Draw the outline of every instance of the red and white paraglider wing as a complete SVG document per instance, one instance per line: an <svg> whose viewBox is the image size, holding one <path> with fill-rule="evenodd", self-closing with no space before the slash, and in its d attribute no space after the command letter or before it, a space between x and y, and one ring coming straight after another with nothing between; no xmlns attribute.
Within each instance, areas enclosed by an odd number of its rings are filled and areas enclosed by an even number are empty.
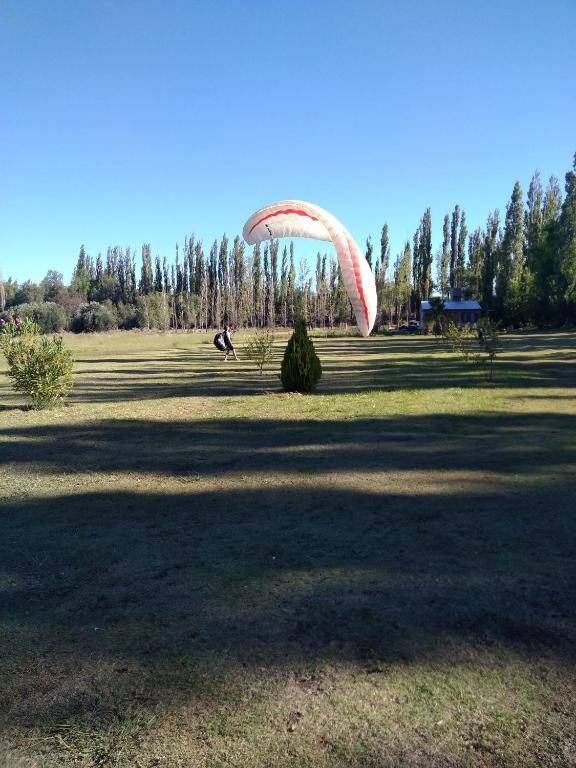
<svg viewBox="0 0 576 768"><path fill-rule="evenodd" d="M300 201L287 200L272 204L254 213L243 227L243 237L248 244L256 244L263 240L287 237L303 237L331 241L335 246L346 290L352 305L359 330L363 336L368 336L375 322L377 303L375 281L371 269L356 243L340 222L328 212L316 205Z"/></svg>
<svg viewBox="0 0 576 768"><path fill-rule="evenodd" d="M286 237L304 237L322 240L331 240L331 237L315 211L316 206L296 201L282 201L259 210L250 217L243 228L243 236L246 242L250 244L260 243L262 240Z"/></svg>

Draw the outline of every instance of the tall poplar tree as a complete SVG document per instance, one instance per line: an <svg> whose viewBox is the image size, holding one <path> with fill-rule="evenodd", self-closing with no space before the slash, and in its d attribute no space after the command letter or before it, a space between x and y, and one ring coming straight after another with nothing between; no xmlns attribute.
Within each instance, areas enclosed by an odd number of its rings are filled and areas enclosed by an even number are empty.
<svg viewBox="0 0 576 768"><path fill-rule="evenodd" d="M432 228L431 209L427 208L423 215L421 223L420 246L420 281L419 292L421 300L425 300L429 298L431 290L432 245Z"/></svg>
<svg viewBox="0 0 576 768"><path fill-rule="evenodd" d="M347 323L350 321L351 313L351 306L344 284L342 272L339 263L338 264L336 269L337 273L337 278L335 283L334 308L335 321L340 324Z"/></svg>
<svg viewBox="0 0 576 768"><path fill-rule="evenodd" d="M230 285L232 309L232 322L242 326L246 324L248 320L248 312L245 279L246 267L244 253L244 245L239 236L234 237L232 249L230 256Z"/></svg>
<svg viewBox="0 0 576 768"><path fill-rule="evenodd" d="M514 186L512 194L506 210L505 222L496 281L496 291L498 311L502 317L509 321L514 321L518 319L520 310L522 277L524 264L524 214L522 198L522 191L518 180Z"/></svg>
<svg viewBox="0 0 576 768"><path fill-rule="evenodd" d="M230 293L228 267L228 239L225 233L221 241L218 254L218 260L217 275L218 289L220 300L220 314L225 323L229 323L231 311L230 302Z"/></svg>
<svg viewBox="0 0 576 768"><path fill-rule="evenodd" d="M442 297L445 298L448 296L450 285L450 258L451 254L450 243L450 217L447 213L444 218L443 227L443 242L441 252L439 256L437 272L437 287Z"/></svg>
<svg viewBox="0 0 576 768"><path fill-rule="evenodd" d="M573 320L576 315L576 155L575 153L573 167L565 176L565 194L561 209L558 226L559 242L559 277L561 297L564 304L565 319Z"/></svg>
<svg viewBox="0 0 576 768"><path fill-rule="evenodd" d="M481 228L477 228L472 234L469 239L468 250L468 259L464 285L466 289L475 300L479 299L481 295L481 290L482 276L484 257L484 238Z"/></svg>
<svg viewBox="0 0 576 768"><path fill-rule="evenodd" d="M280 303L280 319L283 326L286 327L288 323L288 251L286 246L284 246L282 252L280 274L279 305Z"/></svg>
<svg viewBox="0 0 576 768"><path fill-rule="evenodd" d="M462 209L460 217L460 225L459 229L457 250L456 271L456 286L462 288L464 281L465 264L466 242L468 232L466 224L466 218L465 211Z"/></svg>
<svg viewBox="0 0 576 768"><path fill-rule="evenodd" d="M537 250L541 241L543 224L543 190L539 172L537 170L533 175L529 187L527 198L527 209L525 219L525 240L526 256L529 263L532 263L531 254Z"/></svg>
<svg viewBox="0 0 576 768"><path fill-rule="evenodd" d="M255 327L261 327L263 310L263 288L260 245L256 244L253 251L252 264L252 325Z"/></svg>
<svg viewBox="0 0 576 768"><path fill-rule="evenodd" d="M373 268L373 246L371 236L369 236L366 241L366 250L365 254L367 262L371 269Z"/></svg>
<svg viewBox="0 0 576 768"><path fill-rule="evenodd" d="M560 243L559 220L562 203L562 194L557 177L551 176L544 195L542 210L542 235L539 247L531 263L533 281L534 311L534 317L539 327L560 319L562 299L560 282L558 278L560 270Z"/></svg>
<svg viewBox="0 0 576 768"><path fill-rule="evenodd" d="M155 260L155 267L154 290L157 292L162 292L163 288L163 277L160 257L157 253Z"/></svg>
<svg viewBox="0 0 576 768"><path fill-rule="evenodd" d="M80 247L79 253L72 280L72 290L80 296L84 300L86 300L91 286L91 277L89 272L86 253L84 243Z"/></svg>
<svg viewBox="0 0 576 768"><path fill-rule="evenodd" d="M151 245L148 243L142 245L142 249L141 253L142 257L141 275L139 289L140 294L147 295L153 290L153 277L151 253ZM110 253L107 259L107 269L109 268L110 262Z"/></svg>
<svg viewBox="0 0 576 768"><path fill-rule="evenodd" d="M493 213L489 214L484 235L481 280L481 303L484 314L490 313L494 307L494 295L496 271L499 259L499 239L500 217L499 211L496 209Z"/></svg>
<svg viewBox="0 0 576 768"><path fill-rule="evenodd" d="M278 262L279 240L272 240L270 243L270 295L271 307L269 313L269 325L273 327L276 323L276 319L279 312L279 287L278 268Z"/></svg>
<svg viewBox="0 0 576 768"><path fill-rule="evenodd" d="M390 256L389 231L388 224L386 223L382 226L380 245L380 270L383 276L383 279L386 280L387 273L389 268Z"/></svg>
<svg viewBox="0 0 576 768"><path fill-rule="evenodd" d="M413 297L414 303L418 308L422 297L420 291L422 269L420 244L421 230L421 223L413 236L412 261L412 275Z"/></svg>
<svg viewBox="0 0 576 768"><path fill-rule="evenodd" d="M263 256L264 274L264 308L262 320L262 325L266 325L269 327L274 327L274 283L271 269L270 256L270 247L267 243L264 248Z"/></svg>
<svg viewBox="0 0 576 768"><path fill-rule="evenodd" d="M535 319L538 314L538 307L539 301L537 283L538 262L541 249L543 234L543 190L539 172L537 170L533 175L529 187L527 197L527 208L524 220L524 245L525 279L526 285L524 310L530 319Z"/></svg>
<svg viewBox="0 0 576 768"><path fill-rule="evenodd" d="M451 227L450 267L449 268L449 282L450 288L456 287L458 254L458 237L460 210L458 205L456 205L452 214Z"/></svg>
<svg viewBox="0 0 576 768"><path fill-rule="evenodd" d="M412 254L409 241L406 241L401 257L398 262L395 276L396 292L399 308L397 313L399 323L399 317L404 313L407 324L409 320L411 311L411 301L410 301L412 290L411 280L412 268Z"/></svg>
<svg viewBox="0 0 576 768"><path fill-rule="evenodd" d="M287 291L288 319L289 326L294 326L296 307L295 299L296 279L296 272L293 241L291 241L289 251L289 267Z"/></svg>
<svg viewBox="0 0 576 768"><path fill-rule="evenodd" d="M167 259L164 255L162 266L162 286L165 293L169 295L171 287L170 282L168 264Z"/></svg>
<svg viewBox="0 0 576 768"><path fill-rule="evenodd" d="M388 225L386 222L382 227L380 243L380 255L379 260L376 266L375 278L377 294L377 305L378 311L376 323L381 322L382 318L389 316L391 300L389 286L387 282L387 278L390 260L390 250Z"/></svg>

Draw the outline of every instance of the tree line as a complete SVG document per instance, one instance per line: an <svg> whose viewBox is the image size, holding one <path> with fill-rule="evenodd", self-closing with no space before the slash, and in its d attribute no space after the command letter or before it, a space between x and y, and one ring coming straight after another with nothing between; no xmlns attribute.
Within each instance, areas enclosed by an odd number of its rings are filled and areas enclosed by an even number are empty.
<svg viewBox="0 0 576 768"><path fill-rule="evenodd" d="M314 326L329 327L354 321L337 260L320 251L312 268L303 258L296 263L294 242L282 247L276 239L248 250L240 237L215 239L207 253L201 240L187 235L182 250L177 244L173 260L152 254L151 244L144 244L139 255L130 248L115 246L94 258L81 246L70 285L65 285L61 274L51 269L39 284L0 279L0 312L32 316L48 330L103 330L111 328L207 329L229 324L239 327L292 326L299 316ZM485 226L468 232L465 210L458 205L443 218L441 248L432 254L432 210L426 209L413 236L391 262L388 223L382 226L377 254L371 236L366 240L366 257L375 274L379 310L377 322L399 324L417 316L421 301L435 294L447 299L453 287L481 303L483 314L510 326L572 323L576 317L576 154L572 168L565 176L564 195L557 179L553 175L544 187L539 172L533 174L525 200L519 182L515 183L503 217L497 208L488 215Z"/></svg>

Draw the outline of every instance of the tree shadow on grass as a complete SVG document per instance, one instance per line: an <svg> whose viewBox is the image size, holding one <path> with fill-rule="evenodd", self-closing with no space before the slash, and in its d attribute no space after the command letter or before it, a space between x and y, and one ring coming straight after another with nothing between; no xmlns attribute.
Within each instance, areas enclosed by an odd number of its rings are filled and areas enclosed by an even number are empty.
<svg viewBox="0 0 576 768"><path fill-rule="evenodd" d="M150 712L184 702L239 696L247 677L265 668L274 676L343 662L378 675L405 665L466 663L471 651L518 654L530 663L543 658L570 669L576 648L574 554L576 533L574 416L550 414L478 414L316 421L223 419L174 422L128 420L4 429L1 459L12 470L48 474L81 485L83 473L121 473L134 489L146 474L180 479L182 490L151 491L91 490L47 498L15 499L0 504L0 614L4 623L1 653L11 684L4 688L1 719L15 727L44 728L76 718L104 723L135 701ZM331 479L350 473L345 484Z"/></svg>
<svg viewBox="0 0 576 768"><path fill-rule="evenodd" d="M569 666L573 663L576 634L574 619L573 543L576 526L568 489L542 483L538 488L508 494L479 487L465 494L448 485L445 494L376 492L370 490L275 488L212 490L165 494L120 492L79 494L20 502L3 507L1 611L8 625L2 657L21 679L17 687L22 700L9 702L13 717L32 726L73 716L87 707L85 687L78 697L66 680L75 668L90 676L107 667L110 675L106 697L118 707L127 691L144 690L150 707L202 695L181 671L214 663L233 679L238 668L284 670L338 662L352 663L368 671L432 661L449 664L465 660L466 649L495 647L530 658L552 657ZM34 698L42 679L29 673L38 654L47 669L56 667L61 693ZM113 690L117 667L123 671L118 691Z"/></svg>
<svg viewBox="0 0 576 768"><path fill-rule="evenodd" d="M265 472L307 476L316 474L353 471L389 473L414 470L438 472L469 471L489 471L496 476L511 473L528 476L546 471L550 465L568 467L576 463L576 415L540 412L525 414L487 412L468 414L432 414L366 418L280 419L214 418L179 421L171 420L116 419L78 424L51 424L9 427L0 430L3 441L0 464L28 465L59 474L80 475L85 472L132 472L174 476L226 477L229 473Z"/></svg>
<svg viewBox="0 0 576 768"><path fill-rule="evenodd" d="M341 420L221 419L171 422L123 419L84 424L5 428L0 459L8 473L21 472L23 498L0 503L0 615L1 619L0 726L49 732L74 720L98 733L135 708L156 713L186 703L215 708L221 698L242 704L243 691L253 678L305 674L306 685L319 686L314 670L333 664L353 665L363 675L385 675L402 667L478 663L478 652L497 666L512 655L544 670L554 664L566 678L572 673L576 643L574 557L576 522L574 416L545 413L515 415L492 413ZM121 474L131 490L102 491L88 479L90 491L27 499L26 478L47 475L82 487L84 473ZM146 384L144 371L141 390L128 383L122 396L161 396L167 392L165 383ZM217 383L214 365L194 391L232 393L225 379ZM559 382L556 368L534 375L534 383ZM137 492L139 479L154 476L154 491ZM113 375L104 387L106 398L116 400ZM172 382L173 394L184 394L189 382ZM158 491L164 476L173 483L165 493ZM357 372L351 380L373 389ZM335 481L346 473L347 485Z"/></svg>

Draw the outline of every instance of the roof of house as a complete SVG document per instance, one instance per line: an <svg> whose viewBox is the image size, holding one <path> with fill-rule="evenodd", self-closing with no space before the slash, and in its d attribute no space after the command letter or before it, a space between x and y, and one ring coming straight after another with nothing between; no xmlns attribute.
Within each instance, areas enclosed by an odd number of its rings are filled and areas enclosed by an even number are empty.
<svg viewBox="0 0 576 768"><path fill-rule="evenodd" d="M460 310L464 311L475 310L481 310L481 307L478 301L472 300L467 300L457 301L447 300L443 302L444 310L449 311L456 311ZM421 301L421 309L425 311L430 309L430 305L429 301Z"/></svg>

